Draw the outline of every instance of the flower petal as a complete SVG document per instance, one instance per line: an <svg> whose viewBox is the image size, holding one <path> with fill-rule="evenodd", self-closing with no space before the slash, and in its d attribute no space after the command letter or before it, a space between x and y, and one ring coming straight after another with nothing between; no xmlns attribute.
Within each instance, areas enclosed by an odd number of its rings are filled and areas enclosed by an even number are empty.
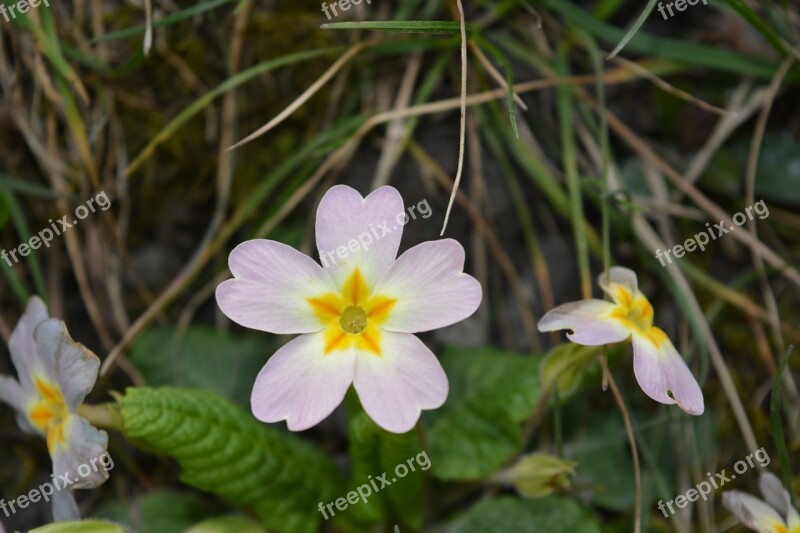
<svg viewBox="0 0 800 533"><path fill-rule="evenodd" d="M24 389L17 380L9 376L0 376L0 402L6 403L17 411L16 419L19 426L24 432L35 435L42 435L42 432L36 429L29 421L25 411L30 402L37 400L37 395L33 389Z"/></svg>
<svg viewBox="0 0 800 533"><path fill-rule="evenodd" d="M239 244L229 255L229 267L235 278L224 282L217 287L216 298L220 309L231 319L242 326L278 334L307 333L319 331L324 327L306 299L337 291L333 281L314 260L285 244L268 240L252 240Z"/></svg>
<svg viewBox="0 0 800 533"><path fill-rule="evenodd" d="M288 428L293 431L301 431L316 425L332 413L342 401L353 379L355 356L354 350L341 350L324 355L324 334L320 332L299 336L280 348L268 361L256 379L251 398L252 413L261 421L272 422L287 421Z"/></svg>
<svg viewBox="0 0 800 533"><path fill-rule="evenodd" d="M83 400L95 384L100 363L99 358L91 351L81 344L76 342L71 338L63 321L56 319L49 319L40 323L34 330L34 336L39 353L44 357L55 361L55 370L56 380L69 410L73 411Z"/></svg>
<svg viewBox="0 0 800 533"><path fill-rule="evenodd" d="M32 397L30 393L23 388L17 380L9 376L0 376L0 401L10 406L19 412L23 411L25 406Z"/></svg>
<svg viewBox="0 0 800 533"><path fill-rule="evenodd" d="M383 273L396 258L402 236L403 220L397 218L405 215L402 197L397 190L388 186L380 187L364 198L352 187L337 185L328 190L320 202L316 217L316 240L321 262L340 289L357 266L368 286L372 288Z"/></svg>
<svg viewBox="0 0 800 533"><path fill-rule="evenodd" d="M616 307L613 303L596 299L592 299L563 304L545 314L538 323L539 332L546 332L567 329L571 329L572 333L567 335L571 341L579 344L592 346L620 342L628 338L631 333L620 321L611 317Z"/></svg>
<svg viewBox="0 0 800 533"><path fill-rule="evenodd" d="M683 359L674 347L664 332L654 327L647 336L635 331L632 338L634 351L634 372L638 382L644 392L653 399L663 404L675 404L691 415L701 415L704 411L704 401L702 392L696 380Z"/></svg>
<svg viewBox="0 0 800 533"><path fill-rule="evenodd" d="M57 491L51 496L52 508L54 522L72 522L80 520L80 513L72 491L67 489Z"/></svg>
<svg viewBox="0 0 800 533"><path fill-rule="evenodd" d="M782 530L785 530L785 523L780 515L768 505L760 500L748 494L738 491L728 491L723 493L722 502L724 507L732 513L746 526L758 532L769 533ZM777 526L783 526L780 530Z"/></svg>
<svg viewBox="0 0 800 533"><path fill-rule="evenodd" d="M472 315L481 303L482 289L478 281L470 275L463 273L465 254L462 245L451 238L421 243L402 254L381 277L375 288L375 294L397 300L381 327L391 331L413 333L438 329L458 322Z"/></svg>
<svg viewBox="0 0 800 533"><path fill-rule="evenodd" d="M783 516L787 515L790 499L788 494L779 478L770 472L764 471L759 478L759 487L761 492L764 496L765 501L779 512Z"/></svg>
<svg viewBox="0 0 800 533"><path fill-rule="evenodd" d="M379 356L367 353L359 354L356 364L354 385L365 411L379 426L388 431L396 433L403 433L411 430L419 418L422 409L436 409L444 403L448 394L448 383L446 375L438 360L422 341L412 334L384 331L381 341L381 352Z"/></svg>
<svg viewBox="0 0 800 533"><path fill-rule="evenodd" d="M107 452L108 437L106 432L95 428L88 421L77 415L70 415L65 424L64 432L65 436L64 442L58 445L53 452L53 471L56 476L67 474L73 483L69 485L69 489L86 488L92 488L101 485L109 476L100 458Z"/></svg>
<svg viewBox="0 0 800 533"><path fill-rule="evenodd" d="M34 296L28 300L26 310L13 330L8 343L12 361L17 371L21 386L28 390L34 390L33 381L33 376L36 371L43 372L48 378L55 378L52 354L47 357L41 357L36 349L33 333L36 326L41 322L49 318L44 302L38 296Z"/></svg>
<svg viewBox="0 0 800 533"><path fill-rule="evenodd" d="M779 478L770 472L765 471L761 475L759 481L759 487L767 503L777 510L780 515L787 518L787 522L789 531L797 531L800 526L800 516L797 511L791 504L791 498L788 492Z"/></svg>
<svg viewBox="0 0 800 533"><path fill-rule="evenodd" d="M628 268L616 266L610 268L606 279L605 273L601 273L598 277L598 283L606 292L610 284L618 284L627 288L631 295L635 295L638 291L638 281L636 273Z"/></svg>

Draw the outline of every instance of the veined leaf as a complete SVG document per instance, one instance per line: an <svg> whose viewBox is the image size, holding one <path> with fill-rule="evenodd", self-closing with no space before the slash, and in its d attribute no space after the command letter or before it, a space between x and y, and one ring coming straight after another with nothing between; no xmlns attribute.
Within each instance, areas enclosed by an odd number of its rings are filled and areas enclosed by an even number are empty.
<svg viewBox="0 0 800 533"><path fill-rule="evenodd" d="M469 510L447 530L451 533L477 533L523 531L536 531L536 533L599 533L600 529L596 518L587 510L571 500L555 497L550 497L532 501L521 500L508 497L483 501Z"/></svg>
<svg viewBox="0 0 800 533"><path fill-rule="evenodd" d="M198 390L167 388L129 388L120 403L125 435L147 449L174 458L182 468L181 480L188 485L214 494L241 507L250 508L268 528L289 532L311 532L317 529L321 516L316 510L319 502L329 501L339 490L338 476L334 466L323 453L299 438L262 424L236 405L212 393Z"/></svg>
<svg viewBox="0 0 800 533"><path fill-rule="evenodd" d="M376 478L386 472L385 479L392 484L371 495L366 503L362 501L349 507L347 512L353 512L360 520L375 521L391 518L392 522L413 530L419 530L422 524L422 493L424 460L418 462L417 457L424 453L416 430L403 434L395 434L389 433L378 427L363 411L356 414L351 418L349 430L349 451L353 462L352 473L348 485L351 490L357 490L360 486L365 493L364 485L369 486L370 477ZM399 465L404 465L408 473L399 479L396 472ZM410 462L416 468L410 472L408 461L414 459ZM431 463L427 461L427 470Z"/></svg>
<svg viewBox="0 0 800 533"><path fill-rule="evenodd" d="M442 408L430 413L429 443L433 474L441 479L479 479L499 469L522 445L521 424L531 416L538 402L540 391L538 372L541 359L513 354L490 348L468 349L449 348L441 359L450 381L450 396Z"/></svg>

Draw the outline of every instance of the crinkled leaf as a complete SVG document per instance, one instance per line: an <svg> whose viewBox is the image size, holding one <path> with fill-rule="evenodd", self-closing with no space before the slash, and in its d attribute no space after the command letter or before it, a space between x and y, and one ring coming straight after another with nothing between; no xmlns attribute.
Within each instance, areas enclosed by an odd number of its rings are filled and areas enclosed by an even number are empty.
<svg viewBox="0 0 800 533"><path fill-rule="evenodd" d="M558 497L549 497L537 500L522 500L509 497L483 501L474 506L452 524L448 529L448 533L498 533L528 531L539 533L599 533L600 529L596 518L587 510L571 500Z"/></svg>
<svg viewBox="0 0 800 533"><path fill-rule="evenodd" d="M420 466L430 467L427 455L422 449L417 431L413 431L403 434L392 434L380 428L362 411L351 418L349 430L349 450L352 461L352 472L348 486L353 491L364 485L369 486L370 476L374 479L377 486L381 488L381 483L376 478L386 472L386 480L392 484L371 495L366 504L361 500L356 504L351 505L348 509L358 520L369 521L377 521L389 518L392 522L413 530L419 530L422 523L422 499L423 471ZM396 472L398 465L405 465L409 472L400 479ZM410 459L415 471L410 470L408 460Z"/></svg>
<svg viewBox="0 0 800 533"><path fill-rule="evenodd" d="M158 490L143 494L132 500L107 503L94 512L93 518L108 520L121 524L134 531L184 531L194 524L211 516L216 512L223 512L224 507L209 505L209 499L194 493Z"/></svg>
<svg viewBox="0 0 800 533"><path fill-rule="evenodd" d="M205 327L190 327L182 338L176 341L175 329L156 329L145 332L133 346L130 359L142 374L148 386L167 386L194 387L215 392L244 406L248 406L250 394L255 376L264 364L272 348L269 343L265 344L264 336L233 337Z"/></svg>
<svg viewBox="0 0 800 533"><path fill-rule="evenodd" d="M217 495L239 506L251 508L267 527L288 532L310 532L316 530L321 517L315 510L320 501L329 501L339 490L338 477L334 466L324 454L298 437L260 423L248 413L229 401L207 391L169 388L129 388L120 403L125 435L146 448L173 457L182 468L181 480L191 486Z"/></svg>
<svg viewBox="0 0 800 533"><path fill-rule="evenodd" d="M450 381L450 392L448 400L442 408L429 413L430 425L429 438L432 472L440 479L479 479L499 469L522 445L522 423L532 415L540 396L539 371L540 358L512 354L491 348L471 349L448 348L441 359Z"/></svg>

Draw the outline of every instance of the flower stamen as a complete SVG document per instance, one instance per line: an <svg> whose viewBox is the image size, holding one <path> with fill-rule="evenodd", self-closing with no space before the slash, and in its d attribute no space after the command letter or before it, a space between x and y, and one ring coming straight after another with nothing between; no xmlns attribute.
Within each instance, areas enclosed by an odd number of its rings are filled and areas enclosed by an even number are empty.
<svg viewBox="0 0 800 533"><path fill-rule="evenodd" d="M367 314L361 306L351 305L346 308L342 313L340 319L341 326L347 333L354 334L360 334L367 328Z"/></svg>

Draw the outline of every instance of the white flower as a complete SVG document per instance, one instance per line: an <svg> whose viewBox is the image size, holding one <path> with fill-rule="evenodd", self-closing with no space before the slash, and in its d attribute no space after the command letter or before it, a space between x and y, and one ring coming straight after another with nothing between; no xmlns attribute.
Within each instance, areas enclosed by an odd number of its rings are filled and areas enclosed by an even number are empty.
<svg viewBox="0 0 800 533"><path fill-rule="evenodd" d="M29 301L25 312L14 329L9 340L9 349L12 361L18 373L18 380L8 376L0 376L0 400L13 407L18 413L17 420L22 430L45 437L52 461L55 478L68 476L72 483L67 490L56 490L52 497L54 520L61 521L79 519L79 513L71 489L96 487L108 479L108 474L97 459L107 450L107 433L95 428L75 412L95 383L100 362L97 356L85 347L71 339L63 321L49 318L44 302L39 297L32 297ZM78 476L78 467L88 465L92 467L89 476Z"/></svg>

